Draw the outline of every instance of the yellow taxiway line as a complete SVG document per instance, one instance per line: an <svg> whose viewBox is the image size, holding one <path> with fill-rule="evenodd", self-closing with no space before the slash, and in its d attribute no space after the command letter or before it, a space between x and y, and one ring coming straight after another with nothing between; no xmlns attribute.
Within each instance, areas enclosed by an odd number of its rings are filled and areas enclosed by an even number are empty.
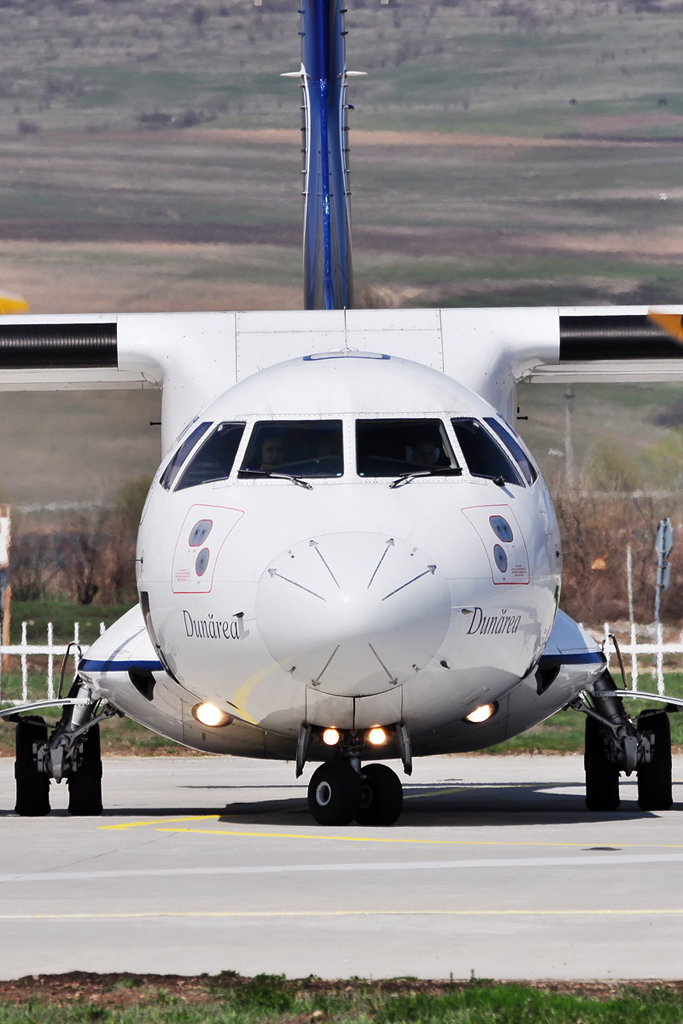
<svg viewBox="0 0 683 1024"><path fill-rule="evenodd" d="M484 846L491 847L575 847L587 849L590 841L581 843L557 842L513 842L470 840L412 839L368 836L354 836L307 833L298 834L284 833L251 832L223 829L207 829L155 827L154 831L161 832L188 833L229 837L270 838L284 839L336 841L345 842L424 845ZM650 843L642 844L602 844L598 849L614 845L614 849L655 849L664 848L678 849L683 848L683 844L662 844Z"/></svg>
<svg viewBox="0 0 683 1024"><path fill-rule="evenodd" d="M99 830L123 831L133 828L157 825L163 825L176 822L190 822L214 820L218 820L223 816L219 814L211 814L207 815L189 816L175 818L167 818L118 823L114 824L97 826Z"/></svg>
<svg viewBox="0 0 683 1024"><path fill-rule="evenodd" d="M315 830L307 832L287 833L217 828L207 829L168 826L195 822L212 821L219 823L224 820L225 815L214 814L208 815L136 821L97 826L98 830L122 831L142 827L150 827L159 832L211 835L224 837L332 841L352 843L366 843L408 845L469 846L496 847L547 847L586 848L596 841L590 839L580 842L507 841L456 839L406 838L372 835L352 835L324 832L317 826L310 826ZM614 841L609 843L601 842L600 847L614 846L620 849L682 849L683 843L626 843Z"/></svg>
<svg viewBox="0 0 683 1024"><path fill-rule="evenodd" d="M182 825L186 822L212 821L221 822L223 815L206 815L193 817L161 819L121 823L113 825L98 826L98 830L119 830L147 826L159 832L199 834L225 837L331 841L358 843L371 843L405 845L429 845L507 847L550 847L587 848L593 840L578 842L500 841L490 840L438 839L389 837L372 835L364 836L326 833L318 829L310 832L288 833L240 830L219 828L205 829L182 827L168 827L174 824ZM601 847L614 846L620 849L683 849L683 844L673 843L626 843L615 841L611 843L601 842Z"/></svg>

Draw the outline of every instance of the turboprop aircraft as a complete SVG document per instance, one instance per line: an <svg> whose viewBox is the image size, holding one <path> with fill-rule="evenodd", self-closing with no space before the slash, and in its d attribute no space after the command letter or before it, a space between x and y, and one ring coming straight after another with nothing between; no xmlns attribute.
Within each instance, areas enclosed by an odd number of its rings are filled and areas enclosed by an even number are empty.
<svg viewBox="0 0 683 1024"><path fill-rule="evenodd" d="M664 710L629 718L601 647L560 609L561 545L552 499L532 455L513 427L518 382L683 380L682 306L656 311L645 308L353 310L349 219L345 33L340 0L302 0L302 83L305 132L304 311L7 317L0 324L0 389L153 387L162 388L162 459L141 517L136 560L140 602L82 654L71 690L53 701L9 707L0 716L16 722L16 811L21 815L48 814L50 780L67 780L71 813L88 816L102 812L99 723L117 712L196 750L292 761L297 775L316 762L308 790L310 812L321 825L391 825L401 813L400 777L382 761L399 759L408 775L421 755L478 750L520 733L568 705L586 716L586 803L594 811L619 807L619 774L637 772L640 807L659 810L671 807L670 697ZM37 712L53 703L64 709L51 731Z"/></svg>

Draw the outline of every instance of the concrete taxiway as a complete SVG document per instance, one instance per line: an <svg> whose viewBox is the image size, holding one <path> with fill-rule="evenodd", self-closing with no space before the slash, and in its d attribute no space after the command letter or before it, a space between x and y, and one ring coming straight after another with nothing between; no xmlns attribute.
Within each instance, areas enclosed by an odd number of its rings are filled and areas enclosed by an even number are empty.
<svg viewBox="0 0 683 1024"><path fill-rule="evenodd" d="M312 768L297 783L293 765L228 758L109 758L104 765L105 815L90 820L68 816L66 787L52 786L53 813L48 818L22 819L13 815L13 761L0 759L0 977L76 970L195 974L222 971L283 973L289 976L385 976L524 978L680 978L683 948L683 757L674 761L678 810L648 814L637 809L635 778L622 780L622 809L612 814L588 813L584 806L582 757L477 757L422 758L405 784L405 811L392 829L316 827L306 810L306 787Z"/></svg>

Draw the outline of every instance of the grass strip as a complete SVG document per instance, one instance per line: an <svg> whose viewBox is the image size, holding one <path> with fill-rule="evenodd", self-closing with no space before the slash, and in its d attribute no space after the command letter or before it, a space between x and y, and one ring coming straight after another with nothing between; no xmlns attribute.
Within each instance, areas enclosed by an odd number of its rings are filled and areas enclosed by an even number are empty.
<svg viewBox="0 0 683 1024"><path fill-rule="evenodd" d="M327 981L313 977L289 980L277 975L260 975L249 979L228 970L216 976L191 977L119 974L86 974L78 972L54 976L34 976L0 984L0 1020L1 1024L104 1021L126 1024L166 1024L223 1021L233 1024L254 1024L265 1021L283 1024L341 1024L349 1021L372 1024L451 1024L623 1024L678 1024L683 1018L683 982L562 982L502 983L477 979L443 982L405 978L377 981L359 979Z"/></svg>

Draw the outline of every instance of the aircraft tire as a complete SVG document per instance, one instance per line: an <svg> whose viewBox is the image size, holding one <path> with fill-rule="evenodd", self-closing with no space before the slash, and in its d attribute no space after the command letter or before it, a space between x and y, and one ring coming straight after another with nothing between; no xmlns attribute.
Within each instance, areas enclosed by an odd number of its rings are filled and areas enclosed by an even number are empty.
<svg viewBox="0 0 683 1024"><path fill-rule="evenodd" d="M360 801L354 818L358 824L372 826L390 826L396 822L401 813L403 801L403 792L401 783L395 772L386 765L375 763L363 768L361 775L362 779Z"/></svg>
<svg viewBox="0 0 683 1024"><path fill-rule="evenodd" d="M615 811L620 806L619 785L619 767L610 762L606 756L600 723L589 715L586 719L584 761L586 785L585 806L592 811Z"/></svg>
<svg viewBox="0 0 683 1024"><path fill-rule="evenodd" d="M50 813L49 789L50 783L49 776L38 771L35 759L34 747L47 741L47 726L42 718L33 718L32 720L22 719L17 723L15 740L16 744L15 772L16 792L16 800L15 811L18 815L31 817L44 816Z"/></svg>
<svg viewBox="0 0 683 1024"><path fill-rule="evenodd" d="M103 809L102 800L102 768L99 725L94 725L83 737L84 751L81 765L77 771L67 777L67 782L69 793L69 802L68 807L69 813L75 816L96 816L101 814Z"/></svg>
<svg viewBox="0 0 683 1024"><path fill-rule="evenodd" d="M308 789L308 803L310 811L317 823L324 825L339 826L348 825L355 817L360 800L361 778L346 760L338 760L324 763L317 768L312 777Z"/></svg>
<svg viewBox="0 0 683 1024"><path fill-rule="evenodd" d="M671 809L673 803L672 780L671 733L669 716L665 711L654 715L641 715L638 720L638 730L652 734L654 741L653 759L638 770L638 804L641 809L652 811Z"/></svg>

